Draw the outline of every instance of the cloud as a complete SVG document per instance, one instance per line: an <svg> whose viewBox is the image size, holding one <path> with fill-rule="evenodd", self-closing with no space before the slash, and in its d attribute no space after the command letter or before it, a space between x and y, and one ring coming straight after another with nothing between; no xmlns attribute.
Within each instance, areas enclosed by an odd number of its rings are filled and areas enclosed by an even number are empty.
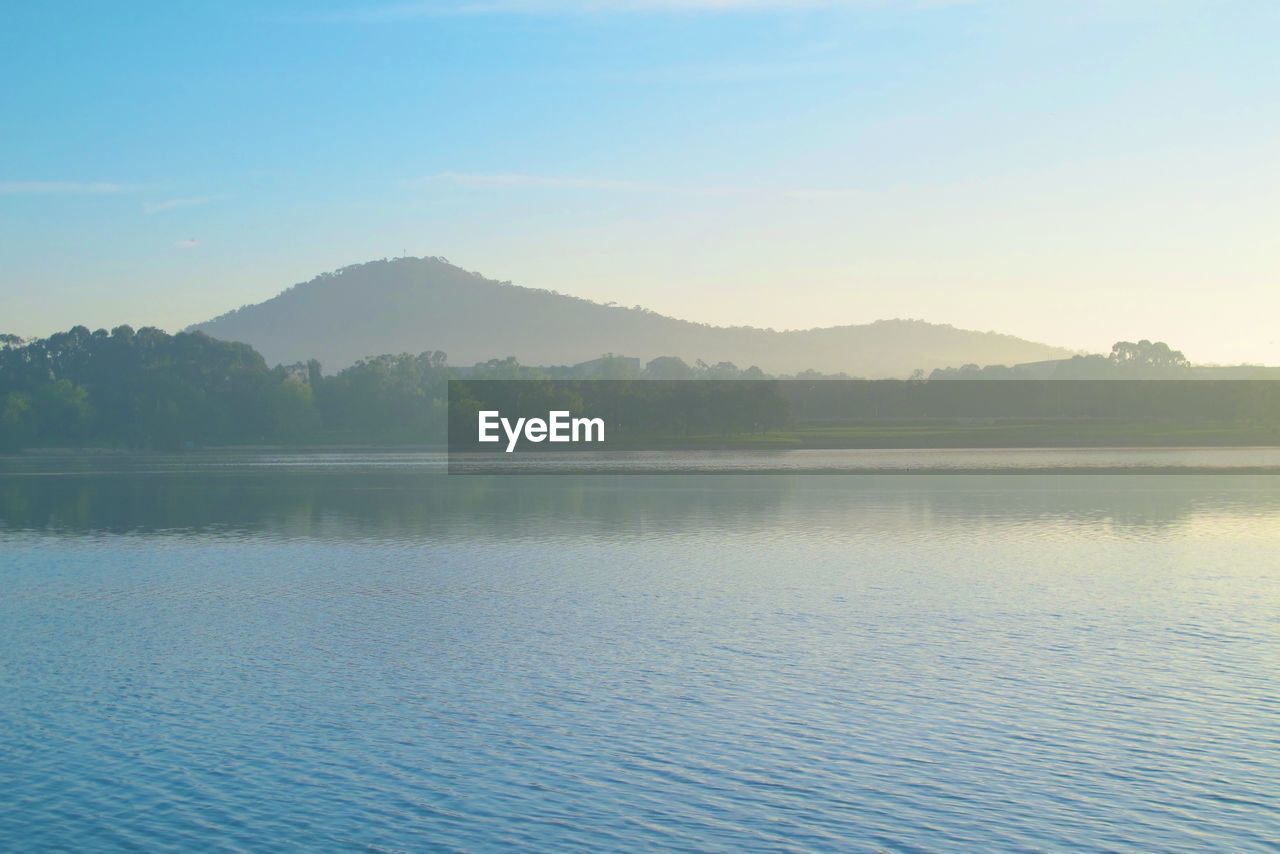
<svg viewBox="0 0 1280 854"><path fill-rule="evenodd" d="M692 188L620 179L607 179L543 176L515 173L475 173L441 172L421 180L426 185L451 185L474 189L497 188L566 189L642 193L701 193L714 192L709 188Z"/></svg>
<svg viewBox="0 0 1280 854"><path fill-rule="evenodd" d="M175 242L174 246L179 249L184 250L190 250L199 246L199 240L193 237L185 239L179 240Z"/></svg>
<svg viewBox="0 0 1280 854"><path fill-rule="evenodd" d="M687 64L637 70L616 75L622 81L641 83L671 83L684 82L707 83L759 83L809 77L834 76L850 73L858 68L852 61L836 59L805 59L801 60L773 60Z"/></svg>
<svg viewBox="0 0 1280 854"><path fill-rule="evenodd" d="M103 195L141 192L143 186L108 182L37 181L9 181L0 183L0 195Z"/></svg>
<svg viewBox="0 0 1280 854"><path fill-rule="evenodd" d="M177 198L154 202L148 202L144 204L144 212L150 215L176 209L203 206L229 197L225 195L208 195L208 196Z"/></svg>
<svg viewBox="0 0 1280 854"><path fill-rule="evenodd" d="M788 188L679 185L621 179L544 176L520 173L479 173L441 172L420 180L422 186L451 186L477 190L495 189L532 190L572 190L616 193L676 194L680 195L779 198L809 200L814 199L848 197L859 194L858 190L843 188Z"/></svg>

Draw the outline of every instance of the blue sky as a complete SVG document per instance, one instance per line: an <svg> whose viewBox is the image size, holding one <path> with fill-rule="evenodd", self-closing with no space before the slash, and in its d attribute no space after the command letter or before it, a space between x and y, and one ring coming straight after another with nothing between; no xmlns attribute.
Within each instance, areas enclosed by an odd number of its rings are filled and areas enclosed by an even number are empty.
<svg viewBox="0 0 1280 854"><path fill-rule="evenodd" d="M1103 2L680 0L480 0L385 3L217 2L9 4L0 19L0 330L37 335L74 325L152 324L175 330L345 264L403 253L440 255L490 276L710 322L795 328L905 316L1008 332L1072 347L1105 350L1116 338L1162 337L1200 361L1280 361L1280 240L1280 4L1272 2Z"/></svg>

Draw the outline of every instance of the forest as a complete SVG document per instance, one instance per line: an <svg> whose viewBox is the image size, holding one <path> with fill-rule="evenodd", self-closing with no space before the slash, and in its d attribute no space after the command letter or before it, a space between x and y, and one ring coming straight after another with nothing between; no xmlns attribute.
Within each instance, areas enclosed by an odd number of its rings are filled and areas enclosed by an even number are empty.
<svg viewBox="0 0 1280 854"><path fill-rule="evenodd" d="M723 438L730 435L785 440L778 431L792 431L794 441L840 446L873 443L1039 441L1052 421L1057 444L1092 440L1093 431L1110 442L1135 443L1273 441L1280 414L1280 383L1246 381L1201 382L1210 378L1162 342L1118 342L1110 354L1011 368L966 366L902 380L863 381L811 371L771 378L758 368L660 357L642 365L638 359L611 354L575 366L533 367L509 358L452 367L442 351L369 357L328 376L317 361L271 367L250 345L219 340L197 331L169 334L156 328L96 330L79 327L41 339L0 336L0 452L53 447L159 450L239 445L440 445L451 433L471 435L478 408L556 407L604 415L626 435ZM920 424L949 420L948 438L921 436ZM1035 435L1008 437L992 428L1033 422ZM1047 366L1050 380L1131 380L1120 384L1040 382ZM650 380L645 383L594 383L599 380ZM1151 419L1164 418L1163 433L1156 433ZM1080 418L1107 423L1081 428ZM1202 432L1206 421L1217 422L1214 433ZM1003 380L975 384L944 380Z"/></svg>
<svg viewBox="0 0 1280 854"><path fill-rule="evenodd" d="M92 447L130 449L174 449L211 446L271 444L442 444L448 428L448 379L498 380L637 379L762 379L765 375L756 368L741 370L729 363L689 365L677 358L657 358L642 367L637 360L611 354L575 367L529 368L513 358L496 359L468 367L451 367L442 351L370 357L328 376L317 361L272 367L249 345L218 340L200 332L169 334L156 328L96 330L79 327L29 342L12 335L0 336L0 452L35 447Z"/></svg>

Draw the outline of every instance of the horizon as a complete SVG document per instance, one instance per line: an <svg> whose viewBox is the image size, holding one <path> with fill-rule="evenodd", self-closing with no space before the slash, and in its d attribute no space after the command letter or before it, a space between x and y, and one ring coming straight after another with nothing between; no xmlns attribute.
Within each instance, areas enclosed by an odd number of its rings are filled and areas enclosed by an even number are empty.
<svg viewBox="0 0 1280 854"><path fill-rule="evenodd" d="M204 331L195 328L260 305L323 278L367 265L405 260L416 261L439 261L462 271L501 285L529 290L546 291L554 295L584 301L600 307L656 314L667 320L720 329L739 329L782 334L868 326L886 323L918 324L956 329L965 332L1014 338L1032 343L1071 351L1075 356L1106 355L1116 343L1157 340L1134 335L1097 350L1076 349L1051 341L1036 341L996 329L967 328L923 318L903 317L886 317L864 322L843 323L806 327L768 327L745 324L734 326L715 322L668 315L642 305L627 306L551 289L535 288L507 280L495 280L478 271L461 267L440 256L398 256L387 257L345 265L320 273L305 281L296 282L259 301L240 305L203 320L171 328L150 324L123 324L135 329L150 327L172 334ZM108 331L119 323L109 326L74 322L38 335L24 335L1 329L0 333L14 334L26 341L38 340L79 327ZM1202 367L1269 366L1262 362L1227 363L1190 359L1191 363Z"/></svg>
<svg viewBox="0 0 1280 854"><path fill-rule="evenodd" d="M11 12L0 67L13 83L0 102L10 131L0 143L0 218L4 332L40 336L75 325L187 328L352 262L399 255L442 256L491 278L714 325L796 330L906 318L1017 337L1082 352L1105 352L1115 340L1165 340L1199 364L1280 364L1280 336L1262 320L1279 310L1280 251L1271 236L1280 214L1280 170L1270 149L1280 130L1280 108L1272 97L1280 7L1257 2L1087 3L1066 10L1004 2L559 2L369 4L288 0L265 10L246 1L188 10L150 2L129 16L52 4Z"/></svg>

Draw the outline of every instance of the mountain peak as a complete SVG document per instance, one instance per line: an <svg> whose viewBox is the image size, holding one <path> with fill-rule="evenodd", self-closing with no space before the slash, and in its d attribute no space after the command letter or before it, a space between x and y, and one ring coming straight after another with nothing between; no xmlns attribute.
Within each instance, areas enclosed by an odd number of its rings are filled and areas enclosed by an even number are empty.
<svg viewBox="0 0 1280 854"><path fill-rule="evenodd" d="M1071 351L996 333L970 331L916 320L894 319L865 324L780 332L750 327L720 327L672 318L638 307L629 308L489 279L437 257L396 257L347 266L293 286L263 303L245 306L190 328L218 338L249 343L272 363L292 363L316 357L331 372L374 354L442 350L456 366L514 355L523 364L576 364L614 351L647 360L663 355L758 366L771 373L794 373L809 369L868 377L906 376L915 370L968 364L1016 363L1068 357Z"/></svg>

